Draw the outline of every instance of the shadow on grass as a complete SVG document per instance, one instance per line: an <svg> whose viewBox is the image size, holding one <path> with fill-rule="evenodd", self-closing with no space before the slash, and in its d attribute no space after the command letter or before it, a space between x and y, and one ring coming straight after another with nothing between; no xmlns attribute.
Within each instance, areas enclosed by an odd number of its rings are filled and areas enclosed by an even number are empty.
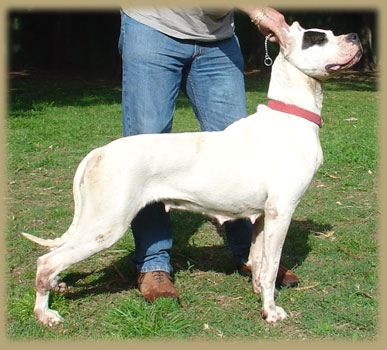
<svg viewBox="0 0 387 350"><path fill-rule="evenodd" d="M11 86L9 93L9 99L8 110L9 116L13 118L26 117L32 117L43 111L48 107L61 107L68 106L81 108L90 106L109 105L121 105L121 87L119 83L104 81L84 81L80 79L73 79L75 80L53 81L49 80L45 82L38 81L29 81L14 82ZM190 107L190 101L180 92L176 102L176 109Z"/></svg>
<svg viewBox="0 0 387 350"><path fill-rule="evenodd" d="M200 215L183 212L178 212L179 219L175 228L175 233L174 246L171 256L171 262L175 273L190 269L193 265L195 270L206 271L213 271L226 274L232 274L235 270L235 263L225 241L224 229L216 225L216 231L224 240L223 244L207 246L193 246L188 243L192 235L196 233L200 226L209 219ZM111 294L137 288L136 280L137 272L132 263L134 252L123 257L101 270L93 271L101 276L90 282L81 281L87 279L90 274L86 273L68 272L62 280L70 287L75 287L74 291L66 292L65 298L74 300L82 298L88 295ZM318 224L311 220L295 220L291 223L282 254L281 262L291 269L296 266L300 266L309 254L310 248L308 242L310 234L331 230L331 226L327 224Z"/></svg>
<svg viewBox="0 0 387 350"><path fill-rule="evenodd" d="M9 84L9 115L12 117L30 116L29 111L37 111L48 106L54 106L59 107L64 106L87 107L87 106L121 104L121 82L116 80L90 79L79 77L62 77L52 76L43 72L39 72L25 77L11 78ZM331 79L324 85L327 91L333 90L362 91L377 91L378 87L378 72L366 72L350 71L340 75L340 77ZM270 74L270 70L245 72L245 80L246 92L266 93L268 89ZM177 103L177 108L190 106L189 100L180 93Z"/></svg>
<svg viewBox="0 0 387 350"><path fill-rule="evenodd" d="M180 217L179 222L182 227L184 222L187 226L181 230L179 227L175 228L178 237L171 255L171 259L175 272L188 269L193 264L195 269L203 271L212 271L229 274L235 271L236 264L227 245L226 237L223 226L221 227L208 218L197 215L196 219L191 218L193 214L185 212L179 212ZM322 232L332 230L331 224L320 224L310 220L294 219L290 225L285 243L283 248L281 261L289 268L301 265L308 255L310 251L310 247L308 243L310 234L314 234L314 232ZM217 232L222 238L224 243L219 245L207 246L193 246L188 243L190 238L196 231L204 221L211 221L216 227ZM192 220L196 223L197 227L191 225Z"/></svg>

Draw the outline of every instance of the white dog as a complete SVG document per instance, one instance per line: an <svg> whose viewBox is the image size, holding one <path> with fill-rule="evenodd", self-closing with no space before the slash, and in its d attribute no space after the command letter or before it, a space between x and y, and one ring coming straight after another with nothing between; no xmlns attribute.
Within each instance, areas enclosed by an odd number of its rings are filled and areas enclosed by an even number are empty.
<svg viewBox="0 0 387 350"><path fill-rule="evenodd" d="M249 260L252 267L254 293L261 293L263 317L272 324L287 317L286 312L274 302L275 279L286 234L295 208L310 184L323 159L319 138L320 114L322 106L322 81L341 70L350 67L360 59L362 51L357 34L334 36L332 32L318 29L305 30L296 22L288 30L283 30L285 45L274 62L268 95L269 105L259 105L255 114L236 122L221 132L202 132L196 133L139 135L120 139L92 151L82 160L76 172L73 185L75 211L72 224L60 238L48 241L24 233L28 239L52 249L49 253L39 257L37 262L35 316L44 324L50 326L62 321L61 315L48 307L49 291L58 288L58 274L70 266L114 244L124 235L139 210L151 202L162 201L167 212L172 208L202 213L215 218L221 223L240 218L249 218L255 226Z"/></svg>

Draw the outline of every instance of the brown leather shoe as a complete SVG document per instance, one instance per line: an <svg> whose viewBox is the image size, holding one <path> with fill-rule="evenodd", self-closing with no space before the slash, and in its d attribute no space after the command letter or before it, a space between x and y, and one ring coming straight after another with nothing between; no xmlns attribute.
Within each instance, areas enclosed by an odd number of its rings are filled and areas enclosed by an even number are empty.
<svg viewBox="0 0 387 350"><path fill-rule="evenodd" d="M150 271L152 272L139 273L137 279L138 287L143 296L147 301L152 302L157 298L178 298L178 294L172 283L172 278L167 272L163 271Z"/></svg>
<svg viewBox="0 0 387 350"><path fill-rule="evenodd" d="M284 266L285 265L280 264L279 267L276 280L276 287L295 287L299 285L299 280L297 276L291 271ZM246 265L238 264L240 265L237 265L238 272L243 276L251 276L251 267Z"/></svg>
<svg viewBox="0 0 387 350"><path fill-rule="evenodd" d="M277 272L276 285L278 287L296 287L298 286L300 282L298 277L290 270L280 263L278 273Z"/></svg>

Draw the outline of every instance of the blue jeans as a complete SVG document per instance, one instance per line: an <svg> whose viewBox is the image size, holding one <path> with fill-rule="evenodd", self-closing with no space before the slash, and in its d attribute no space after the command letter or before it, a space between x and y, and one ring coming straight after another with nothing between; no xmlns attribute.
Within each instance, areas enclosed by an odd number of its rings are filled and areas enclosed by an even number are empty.
<svg viewBox="0 0 387 350"><path fill-rule="evenodd" d="M203 131L215 131L222 130L235 121L247 115L245 103L245 93L243 71L243 60L237 37L215 42L200 42L189 40L180 40L161 33L132 19L121 12L121 30L119 44L123 65L122 90L122 112L124 136L151 133L166 133L171 131L176 99L181 88L188 98ZM155 203L148 206L138 213L131 225L135 241L136 250L133 261L139 271L144 272L159 270L171 272L170 253L172 246L172 231L170 217L165 211L163 203ZM245 219L226 224L226 232L228 243L236 260L242 263L247 261L251 240L252 224Z"/></svg>

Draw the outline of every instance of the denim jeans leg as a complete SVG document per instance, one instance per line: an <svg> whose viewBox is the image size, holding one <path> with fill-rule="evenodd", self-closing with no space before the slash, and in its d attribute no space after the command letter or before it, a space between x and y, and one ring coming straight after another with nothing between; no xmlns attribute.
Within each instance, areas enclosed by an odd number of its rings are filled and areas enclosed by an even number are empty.
<svg viewBox="0 0 387 350"><path fill-rule="evenodd" d="M222 130L234 122L247 116L243 69L244 62L236 35L231 38L215 43L198 43L196 48L197 56L192 63L184 78L186 93L190 100L196 115L201 125L202 130L211 131ZM227 240L234 257L238 263L247 263L252 235L252 226L249 220L238 220L234 222L225 224Z"/></svg>
<svg viewBox="0 0 387 350"><path fill-rule="evenodd" d="M183 63L171 56L169 52L173 46L173 39L157 31L130 18L122 12L122 19L120 43L123 68L122 81L122 116L124 136L128 136L148 133L166 133L171 131L172 119L175 107L175 102L178 94L181 81L181 74Z"/></svg>
<svg viewBox="0 0 387 350"><path fill-rule="evenodd" d="M175 104L181 80L182 63L177 59L173 59L168 53L174 44L172 39L149 27L135 21L121 12L121 33L119 42L123 65L122 92L122 112L124 136L148 133L161 133L170 132ZM133 261L140 272L147 272L156 270L171 271L170 258L169 254L172 247L172 232L169 214L165 213L164 205L160 203L155 203L141 210L131 224L136 246L135 256Z"/></svg>
<svg viewBox="0 0 387 350"><path fill-rule="evenodd" d="M172 231L170 217L165 211L163 203L154 203L147 206L139 212L132 222L131 226L135 241L135 255L133 259L134 264L140 272L160 271L164 271L171 273L172 269L170 262L170 252L172 248Z"/></svg>
<svg viewBox="0 0 387 350"><path fill-rule="evenodd" d="M243 69L244 62L236 35L228 39L217 42L202 43L196 42L196 55L190 67L185 71L184 82L184 87L187 95L191 103L203 131L217 131L222 130L234 122L242 118L247 116L245 96L245 91Z"/></svg>
<svg viewBox="0 0 387 350"><path fill-rule="evenodd" d="M249 220L240 219L235 221L225 223L225 230L228 244L235 260L239 264L246 264L248 260L252 238L252 234L253 226Z"/></svg>

